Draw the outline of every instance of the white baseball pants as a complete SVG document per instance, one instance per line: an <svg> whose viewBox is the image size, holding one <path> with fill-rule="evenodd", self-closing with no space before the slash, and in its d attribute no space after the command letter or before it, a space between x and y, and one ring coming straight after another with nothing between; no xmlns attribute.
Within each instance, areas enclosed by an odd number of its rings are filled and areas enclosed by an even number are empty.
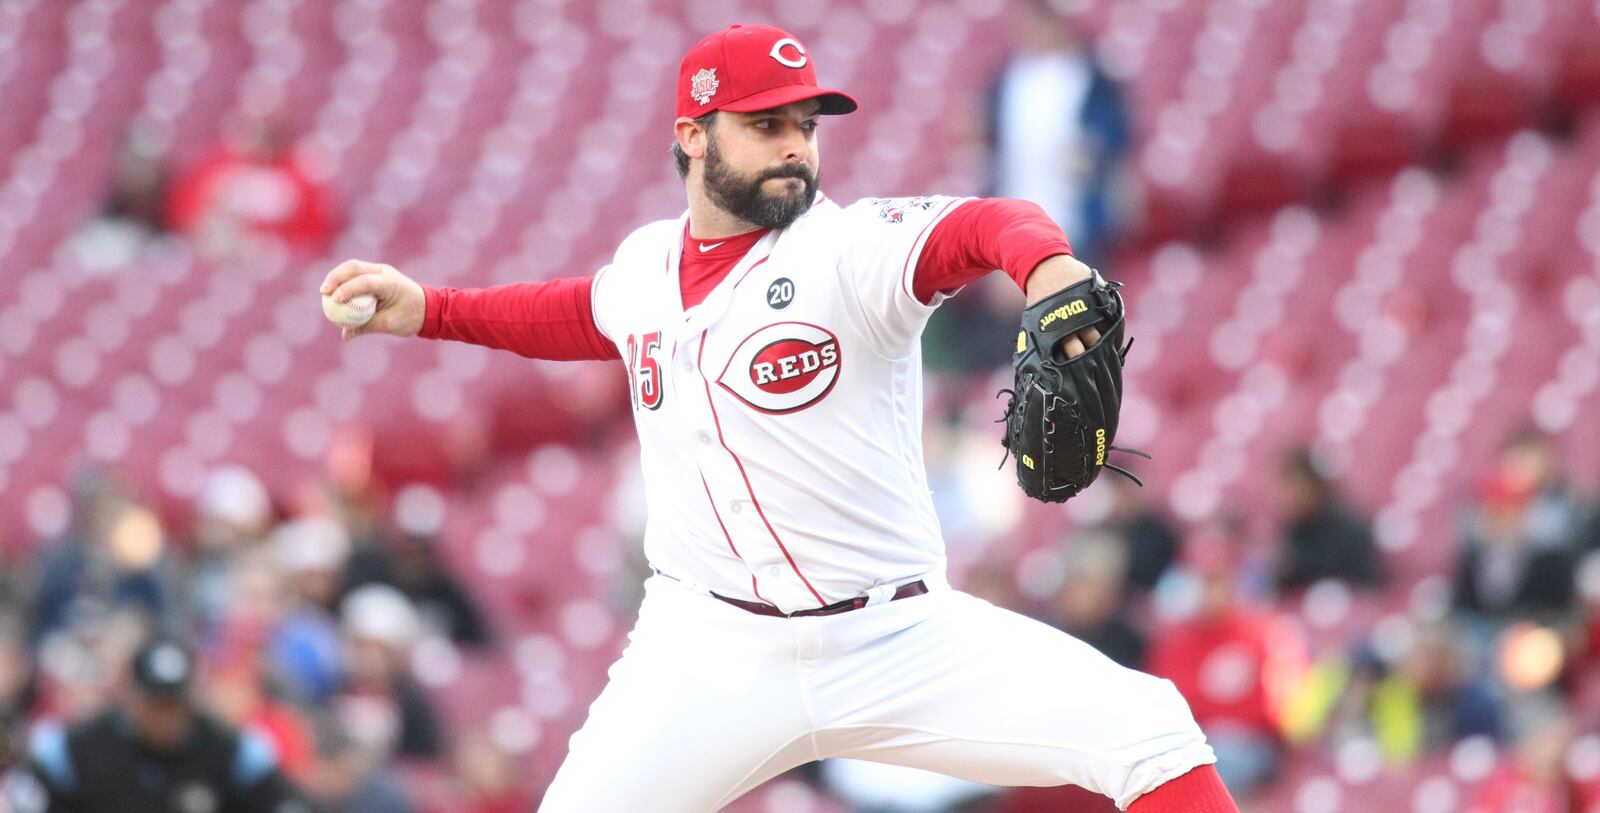
<svg viewBox="0 0 1600 813"><path fill-rule="evenodd" d="M840 757L923 768L982 783L1018 786L1078 785L1110 797L1124 810L1140 795L1215 758L1183 699L1170 682L1124 668L1065 633L961 592L929 583L932 592L832 616L777 619L753 614L661 576L653 576L625 653L610 669L610 682L592 706L540 808L541 813L711 813L774 776L812 760Z"/></svg>

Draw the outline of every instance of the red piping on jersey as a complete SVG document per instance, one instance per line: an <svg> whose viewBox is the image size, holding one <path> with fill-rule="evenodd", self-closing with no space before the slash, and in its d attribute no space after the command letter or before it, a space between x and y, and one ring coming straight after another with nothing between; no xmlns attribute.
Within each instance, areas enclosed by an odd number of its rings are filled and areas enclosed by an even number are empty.
<svg viewBox="0 0 1600 813"><path fill-rule="evenodd" d="M826 602L801 572L796 562L781 540L765 514L754 492L745 469L739 457L727 446L709 385L709 381L704 372L703 365L704 335L702 335L697 353L696 365L701 375L707 399L712 412L720 443L733 459L740 472L753 504L766 527L793 570L816 599L820 606L826 606ZM766 261L764 257L755 264Z"/></svg>
<svg viewBox="0 0 1600 813"><path fill-rule="evenodd" d="M908 297L920 304L927 305L918 299L908 284L907 280L912 268L912 259L918 252L921 246L925 245L925 239L929 230L940 221L944 214L963 199L957 199L949 202L932 218L919 234L907 256L902 272L902 287Z"/></svg>
<svg viewBox="0 0 1600 813"><path fill-rule="evenodd" d="M709 486L704 477L703 472L697 472L702 480L702 485L714 516L731 550L742 563L746 562L738 551L720 516L720 512L716 508L714 499L710 493ZM768 601L760 593L755 574L751 572L751 581L752 591L755 596L762 601ZM671 261L672 254L669 251L665 265L665 272L670 275ZM712 408L714 421L717 421L717 425L719 436L719 441L721 441L721 434L720 423L717 418L714 405L713 403ZM673 341L672 350L669 354L669 359L675 357L676 340ZM725 442L723 443L724 448L732 455L731 449L727 449ZM708 402L710 397L709 386L707 390ZM749 485L747 477L745 481L748 491ZM754 265L758 265L766 259L764 258ZM741 474L743 475L742 463L740 466ZM703 337L702 339L701 352L703 352ZM735 462L738 463L738 457L734 456ZM788 556L786 549L784 552L786 557ZM754 496L752 491L752 499L754 502ZM791 565L795 563L790 559ZM780 541L780 549L783 548ZM820 595L817 600L821 601ZM803 582L805 578L801 575ZM812 594L816 595L814 589ZM703 372L701 377L704 379ZM747 562L746 566L748 570ZM798 575L798 569L796 571Z"/></svg>
<svg viewBox="0 0 1600 813"><path fill-rule="evenodd" d="M734 284L731 288L737 288L749 275L754 269L766 261L770 257L770 253L754 263L751 264L751 265L746 271Z"/></svg>
<svg viewBox="0 0 1600 813"><path fill-rule="evenodd" d="M702 472L698 472L710 506L722 532L732 552L743 563L743 557L738 551L715 506L715 501L709 491L709 487ZM756 583L756 578L753 571L751 575L752 583L752 589L757 598L766 601L761 595Z"/></svg>

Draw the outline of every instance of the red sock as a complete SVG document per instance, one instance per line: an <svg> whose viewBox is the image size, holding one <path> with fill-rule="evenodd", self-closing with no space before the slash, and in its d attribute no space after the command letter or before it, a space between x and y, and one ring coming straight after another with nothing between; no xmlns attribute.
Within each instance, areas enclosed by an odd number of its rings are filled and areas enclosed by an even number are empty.
<svg viewBox="0 0 1600 813"><path fill-rule="evenodd" d="M1128 813L1240 813L1238 808L1225 788L1213 765L1203 765L1195 768L1183 775L1165 783L1139 797L1130 805Z"/></svg>

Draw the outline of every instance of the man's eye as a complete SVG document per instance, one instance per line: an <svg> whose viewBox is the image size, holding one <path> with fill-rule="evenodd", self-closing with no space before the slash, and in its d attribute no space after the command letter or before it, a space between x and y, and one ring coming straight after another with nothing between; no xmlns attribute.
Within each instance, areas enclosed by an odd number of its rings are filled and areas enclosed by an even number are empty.
<svg viewBox="0 0 1600 813"><path fill-rule="evenodd" d="M757 120L753 126L763 129L771 129L771 120L762 119L764 120Z"/></svg>
<svg viewBox="0 0 1600 813"><path fill-rule="evenodd" d="M802 128L808 133L814 132L817 129L818 123L814 121L810 121L802 124Z"/></svg>

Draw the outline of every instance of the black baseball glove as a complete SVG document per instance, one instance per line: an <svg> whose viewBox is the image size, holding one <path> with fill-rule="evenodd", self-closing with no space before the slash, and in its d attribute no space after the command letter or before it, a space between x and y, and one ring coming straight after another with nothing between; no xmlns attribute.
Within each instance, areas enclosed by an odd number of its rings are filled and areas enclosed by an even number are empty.
<svg viewBox="0 0 1600 813"><path fill-rule="evenodd" d="M1124 344L1124 305L1117 282L1108 282L1096 274L1024 309L1014 357L1015 389L1001 392L1010 395L1006 408L1003 446L1015 457L1019 484L1028 496L1047 502L1065 501L1093 483L1103 468L1109 468L1143 485L1135 475L1107 461L1110 451L1124 451L1148 458L1146 453L1113 446L1118 422L1122 390L1121 369L1132 340ZM1099 328L1102 338L1082 354L1068 359L1061 345L1065 339L1090 326Z"/></svg>

